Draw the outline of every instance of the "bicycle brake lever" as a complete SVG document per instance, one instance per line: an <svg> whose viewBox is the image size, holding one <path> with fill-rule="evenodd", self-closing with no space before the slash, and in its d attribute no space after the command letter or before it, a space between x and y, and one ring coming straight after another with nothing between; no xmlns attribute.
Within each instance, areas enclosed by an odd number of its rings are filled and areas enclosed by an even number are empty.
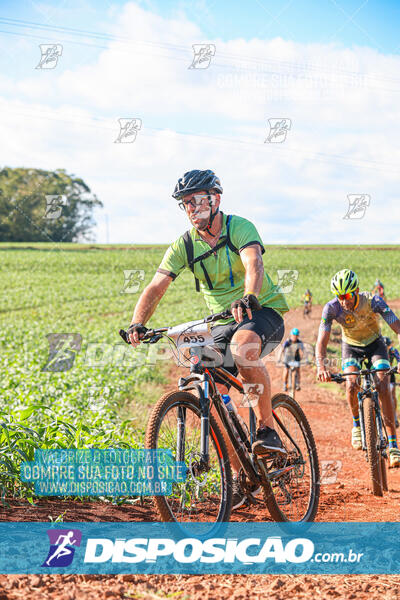
<svg viewBox="0 0 400 600"><path fill-rule="evenodd" d="M163 335L159 334L157 335L156 335L147 340L144 340L143 343L149 344L153 344L158 342L162 337L162 336Z"/></svg>
<svg viewBox="0 0 400 600"><path fill-rule="evenodd" d="M127 332L125 330L121 329L119 330L119 334L122 338L126 344L130 345L130 341L129 341Z"/></svg>

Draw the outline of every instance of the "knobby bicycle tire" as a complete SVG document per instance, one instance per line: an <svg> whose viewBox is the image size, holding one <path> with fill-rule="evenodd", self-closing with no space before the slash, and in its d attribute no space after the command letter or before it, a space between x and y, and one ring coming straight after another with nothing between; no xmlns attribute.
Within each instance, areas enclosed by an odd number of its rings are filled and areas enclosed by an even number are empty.
<svg viewBox="0 0 400 600"><path fill-rule="evenodd" d="M382 481L382 485L383 491L388 491L387 469L386 460L383 455L381 451L380 454L380 466Z"/></svg>
<svg viewBox="0 0 400 600"><path fill-rule="evenodd" d="M374 402L373 398L367 396L364 401L364 408L365 430L367 454L371 478L371 485L372 493L376 496L383 496L383 491L381 465L380 453L377 448L377 435Z"/></svg>
<svg viewBox="0 0 400 600"><path fill-rule="evenodd" d="M308 421L301 407L296 401L286 394L276 394L272 399L272 409L275 410L281 406L283 406L289 410L295 418L301 429L306 441L307 449L309 456L312 481L312 489L308 509L306 513L300 522L308 522L313 521L317 512L318 508L320 492L320 475L318 458L316 446L312 431ZM264 499L271 516L275 522L291 522L282 511L279 506L270 483L267 484L263 486Z"/></svg>
<svg viewBox="0 0 400 600"><path fill-rule="evenodd" d="M151 412L146 431L145 444L145 448L152 449L158 449L157 441L161 425L164 417L172 407L182 406L193 410L198 416L201 414L200 407L200 400L195 396L187 392L175 391L164 394L158 401ZM225 442L221 432L212 414L210 414L210 446L214 443L214 447L218 455L220 463L222 462L222 473L224 477L222 495L218 516L214 523L219 523L225 521L229 521L232 504L232 473L228 454ZM180 522L175 519L168 503L168 496L154 496L153 499L161 521L166 522Z"/></svg>

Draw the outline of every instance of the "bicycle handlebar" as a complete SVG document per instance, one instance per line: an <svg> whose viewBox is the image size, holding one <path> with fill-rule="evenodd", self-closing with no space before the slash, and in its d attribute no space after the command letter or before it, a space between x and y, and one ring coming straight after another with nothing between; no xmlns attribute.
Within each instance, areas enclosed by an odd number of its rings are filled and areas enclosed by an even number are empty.
<svg viewBox="0 0 400 600"><path fill-rule="evenodd" d="M144 343L156 343L162 338L162 334L169 330L168 326L155 329L149 329L143 336L140 341ZM227 319L232 316L230 308L219 313L216 313L209 315L199 322L199 324L204 323L211 323L216 321L220 319ZM127 331L123 329L119 329L119 334L126 344L130 344Z"/></svg>
<svg viewBox="0 0 400 600"><path fill-rule="evenodd" d="M397 367L393 367L389 369L363 369L358 371L345 373L335 373L331 374L331 380L337 383L341 383L345 381L345 377L353 375L360 375L373 374L373 373L385 371L387 375L397 373Z"/></svg>

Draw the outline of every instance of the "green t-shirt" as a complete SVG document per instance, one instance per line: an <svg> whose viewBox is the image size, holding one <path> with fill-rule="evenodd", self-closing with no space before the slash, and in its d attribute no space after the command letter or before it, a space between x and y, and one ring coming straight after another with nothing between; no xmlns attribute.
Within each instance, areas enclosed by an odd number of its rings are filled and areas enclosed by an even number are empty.
<svg viewBox="0 0 400 600"><path fill-rule="evenodd" d="M244 296L245 268L239 255L228 249L233 275L233 287L230 278L230 272L226 246L222 246L218 251L202 261L207 271L214 289L209 289L204 273L199 261L194 264L194 273L200 283L200 288L210 313L216 313L229 308L232 302ZM259 244L263 253L265 253L264 246L255 226L249 220L232 214L229 230L231 242L239 251L252 244ZM166 274L175 279L183 269L189 268L183 236L180 236L167 250L157 271ZM264 272L264 281L258 298L261 306L270 307L282 314L289 310L285 297L273 283L268 274ZM193 242L193 253L194 259L210 249L209 244L202 239L194 227L189 231ZM226 235L226 228L227 216L221 212L223 220L220 238ZM216 322L219 323L230 323L233 319Z"/></svg>

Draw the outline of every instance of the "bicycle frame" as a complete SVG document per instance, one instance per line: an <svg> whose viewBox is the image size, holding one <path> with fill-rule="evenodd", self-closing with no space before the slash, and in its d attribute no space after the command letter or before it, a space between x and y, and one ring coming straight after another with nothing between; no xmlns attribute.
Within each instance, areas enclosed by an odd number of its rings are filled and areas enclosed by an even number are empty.
<svg viewBox="0 0 400 600"><path fill-rule="evenodd" d="M191 375L187 378L180 378L178 385L179 389L183 391L195 388L199 396L201 411L201 435L200 468L207 471L209 463L209 437L210 433L209 422L210 407L212 402L220 419L224 426L237 457L252 485L259 486L262 480L252 460L256 460L264 476L270 480L276 479L296 466L294 465L268 472L262 459L255 459L251 453L251 446L255 438L256 430L256 417L253 409L249 405L250 445L248 441L247 436L239 422L235 423L232 417L226 409L214 381L214 374L221 380L231 385L243 394L243 385L239 380L222 367L206 368L201 362L198 348L190 348L191 357L196 356L199 360L193 361L190 368ZM274 411L273 412L274 419L293 444L300 456L302 456L300 449L288 431ZM177 456L182 456L182 449L184 445L184 428L178 426Z"/></svg>

